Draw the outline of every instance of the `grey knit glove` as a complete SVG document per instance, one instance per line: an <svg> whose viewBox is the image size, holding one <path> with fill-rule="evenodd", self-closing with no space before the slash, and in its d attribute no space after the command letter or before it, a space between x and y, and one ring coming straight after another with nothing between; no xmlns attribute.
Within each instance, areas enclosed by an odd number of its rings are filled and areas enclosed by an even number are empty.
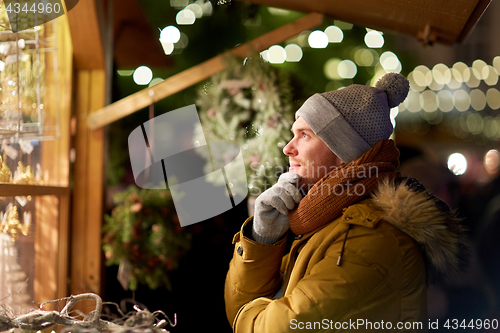
<svg viewBox="0 0 500 333"><path fill-rule="evenodd" d="M300 180L300 176L292 172L288 172L282 174L279 178L277 183L257 197L255 204L255 210L252 229L252 238L258 242L268 244L273 244L281 238L289 228L288 212L296 207L302 198L302 195L296 186Z"/></svg>

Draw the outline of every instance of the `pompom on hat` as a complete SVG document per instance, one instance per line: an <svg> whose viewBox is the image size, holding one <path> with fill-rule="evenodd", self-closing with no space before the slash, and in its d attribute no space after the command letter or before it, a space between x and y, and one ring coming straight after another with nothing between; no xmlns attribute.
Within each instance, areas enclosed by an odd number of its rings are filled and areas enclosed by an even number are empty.
<svg viewBox="0 0 500 333"><path fill-rule="evenodd" d="M295 118L302 117L317 136L325 142L332 152L338 156L344 163L348 163L358 158L381 140L389 139L394 129L390 119L390 109L397 106L405 100L409 91L409 82L403 75L395 73L387 73L377 82L375 87L354 84L339 90L315 94L306 100L296 113Z"/></svg>

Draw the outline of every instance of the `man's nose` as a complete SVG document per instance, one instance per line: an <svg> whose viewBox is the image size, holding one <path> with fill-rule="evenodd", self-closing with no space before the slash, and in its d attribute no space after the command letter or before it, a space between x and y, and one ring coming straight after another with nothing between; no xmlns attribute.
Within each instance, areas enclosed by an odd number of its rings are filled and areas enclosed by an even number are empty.
<svg viewBox="0 0 500 333"><path fill-rule="evenodd" d="M283 149L283 153L288 156L295 156L297 155L297 151L293 142L294 140L293 138Z"/></svg>

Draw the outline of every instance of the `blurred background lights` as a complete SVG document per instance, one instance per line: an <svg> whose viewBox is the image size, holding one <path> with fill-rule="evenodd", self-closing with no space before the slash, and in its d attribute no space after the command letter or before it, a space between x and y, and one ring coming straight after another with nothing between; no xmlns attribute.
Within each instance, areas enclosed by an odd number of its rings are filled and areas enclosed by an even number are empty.
<svg viewBox="0 0 500 333"><path fill-rule="evenodd" d="M310 47L313 48L326 48L328 45L329 41L328 37L323 31L317 30L311 33L308 38L308 42Z"/></svg>
<svg viewBox="0 0 500 333"><path fill-rule="evenodd" d="M470 92L470 96L471 104L472 108L477 111L481 111L485 108L486 104L486 97L484 93L479 89L474 89Z"/></svg>
<svg viewBox="0 0 500 333"><path fill-rule="evenodd" d="M195 15L196 18L201 18L203 15L203 8L197 3L192 3L186 7L186 10L188 10L192 11Z"/></svg>
<svg viewBox="0 0 500 333"><path fill-rule="evenodd" d="M354 77L357 73L357 67L355 63L350 60L342 60L338 65L337 70L340 77L346 79L350 79Z"/></svg>
<svg viewBox="0 0 500 333"><path fill-rule="evenodd" d="M439 63L434 66L432 70L433 80L437 83L441 85L448 84L451 80L451 72L447 66L441 63Z"/></svg>
<svg viewBox="0 0 500 333"><path fill-rule="evenodd" d="M500 92L495 88L491 88L487 90L486 96L488 105L491 109L495 110L500 108Z"/></svg>
<svg viewBox="0 0 500 333"><path fill-rule="evenodd" d="M286 61L291 62L297 62L301 60L303 55L303 51L302 51L301 47L295 44L290 44L285 47L286 57Z"/></svg>
<svg viewBox="0 0 500 333"><path fill-rule="evenodd" d="M174 44L174 48L178 50L178 49L182 49L186 47L187 47L188 43L189 43L188 36L185 34L181 32L181 34L180 38L178 42Z"/></svg>
<svg viewBox="0 0 500 333"><path fill-rule="evenodd" d="M134 70L117 70L117 74L120 76L131 76L134 72Z"/></svg>
<svg viewBox="0 0 500 333"><path fill-rule="evenodd" d="M496 56L493 60L493 67L498 71L496 72L500 73L500 56Z"/></svg>
<svg viewBox="0 0 500 333"><path fill-rule="evenodd" d="M499 74L497 70L492 66L485 66L483 69L482 75L484 78L485 83L490 86L492 86L497 85L499 77L498 79Z"/></svg>
<svg viewBox="0 0 500 333"><path fill-rule="evenodd" d="M330 43L338 43L342 42L344 36L342 31L339 27L335 26L329 26L324 31L327 36Z"/></svg>
<svg viewBox="0 0 500 333"><path fill-rule="evenodd" d="M472 65L472 68L476 70L479 75L478 79L484 79L484 77L482 77L482 74L483 68L487 66L487 65L483 60L479 59L478 59L474 61Z"/></svg>
<svg viewBox="0 0 500 333"><path fill-rule="evenodd" d="M268 50L267 57L269 62L272 63L277 64L284 63L286 59L286 52L284 48L282 46L278 45L272 45Z"/></svg>
<svg viewBox="0 0 500 333"><path fill-rule="evenodd" d="M260 55L264 61L269 62L268 55L268 50L263 50L265 51L260 52Z"/></svg>
<svg viewBox="0 0 500 333"><path fill-rule="evenodd" d="M382 66L386 72L391 72L400 73L402 69L402 66L398 58L393 52L387 51L380 56L380 62Z"/></svg>
<svg viewBox="0 0 500 333"><path fill-rule="evenodd" d="M415 68L413 72L413 77L415 81L416 84L422 87L426 87L430 85L432 82L432 75L430 71L426 66L422 65L420 65Z"/></svg>
<svg viewBox="0 0 500 333"><path fill-rule="evenodd" d="M212 14L213 10L213 9L212 5L210 1L206 1L202 6L203 10L203 15L206 16L210 16Z"/></svg>
<svg viewBox="0 0 500 333"><path fill-rule="evenodd" d="M195 13L191 10L186 8L186 9L179 11L176 16L176 23L179 25L190 25L195 23L196 17Z"/></svg>
<svg viewBox="0 0 500 333"><path fill-rule="evenodd" d="M455 174L456 175L461 175L465 173L467 169L467 161L465 157L465 156L460 153L452 153L448 158L447 165L449 170Z"/></svg>
<svg viewBox="0 0 500 333"><path fill-rule="evenodd" d="M345 31L346 30L351 30L353 26L353 24L346 22L338 20L334 20L334 25Z"/></svg>
<svg viewBox="0 0 500 333"><path fill-rule="evenodd" d="M160 41L165 54L168 55L169 55L173 52L174 48L174 44L172 43L162 42Z"/></svg>
<svg viewBox="0 0 500 333"><path fill-rule="evenodd" d="M446 90L442 90L437 93L438 101L438 105L439 109L443 112L447 112L451 111L454 107L454 102L453 95L450 91Z"/></svg>
<svg viewBox="0 0 500 333"><path fill-rule="evenodd" d="M161 78L153 78L150 82L148 86L149 87L151 87L163 81L165 81Z"/></svg>
<svg viewBox="0 0 500 333"><path fill-rule="evenodd" d="M366 34L364 40L366 45L370 48L381 48L384 44L384 39L381 33L377 31L373 30L366 32Z"/></svg>
<svg viewBox="0 0 500 333"><path fill-rule="evenodd" d="M467 115L466 125L468 131L473 134L476 135L481 133L484 127L484 122L481 116L476 113L471 113Z"/></svg>
<svg viewBox="0 0 500 333"><path fill-rule="evenodd" d="M484 165L487 172L491 175L492 175L498 172L500 167L500 153L495 149L493 149L488 151L485 155L484 160Z"/></svg>
<svg viewBox="0 0 500 333"><path fill-rule="evenodd" d="M461 90L458 90L454 91L453 95L455 102L455 108L459 111L463 112L468 110L470 107L470 103L471 103L469 94L464 90L459 89Z"/></svg>
<svg viewBox="0 0 500 333"><path fill-rule="evenodd" d="M450 71L452 75L452 79L453 79L461 83L464 82L462 72L458 70L455 68L451 68Z"/></svg>
<svg viewBox="0 0 500 333"><path fill-rule="evenodd" d="M335 58L331 58L325 63L324 68L324 74L328 79L335 80L339 80L342 78L339 74L337 69L341 61L341 59Z"/></svg>
<svg viewBox="0 0 500 333"><path fill-rule="evenodd" d="M474 88L478 87L480 83L481 75L477 68L468 68L468 69L464 71L464 79L466 79L466 85L470 88Z"/></svg>
<svg viewBox="0 0 500 333"><path fill-rule="evenodd" d="M302 47L306 47L309 46L308 42L308 38L311 32L312 31L306 30L302 32L296 37L297 44Z"/></svg>
<svg viewBox="0 0 500 333"><path fill-rule="evenodd" d="M433 112L437 110L438 106L437 96L435 92L430 90L425 90L420 96L420 103L423 110L427 112Z"/></svg>
<svg viewBox="0 0 500 333"><path fill-rule="evenodd" d="M185 7L189 4L189 0L170 0L170 5L175 8L177 9L181 9Z"/></svg>
<svg viewBox="0 0 500 333"><path fill-rule="evenodd" d="M140 66L134 71L133 75L133 79L136 84L141 85L147 85L152 80L153 76L151 69L145 66Z"/></svg>
<svg viewBox="0 0 500 333"><path fill-rule="evenodd" d="M378 54L373 50L368 49L360 48L355 53L354 57L355 61L358 66L373 66L378 60Z"/></svg>
<svg viewBox="0 0 500 333"><path fill-rule="evenodd" d="M160 40L161 42L170 43L176 43L179 41L180 37L180 32L178 28L174 26L167 26L161 31L160 36Z"/></svg>

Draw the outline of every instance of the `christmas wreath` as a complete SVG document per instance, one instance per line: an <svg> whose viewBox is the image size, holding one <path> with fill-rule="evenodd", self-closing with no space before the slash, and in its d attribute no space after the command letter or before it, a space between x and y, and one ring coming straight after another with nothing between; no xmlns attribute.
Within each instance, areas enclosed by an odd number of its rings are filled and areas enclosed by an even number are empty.
<svg viewBox="0 0 500 333"><path fill-rule="evenodd" d="M114 200L117 205L113 210L111 215L106 215L103 230L103 247L107 265L120 265L119 279L125 289L136 290L138 284L148 285L152 290L160 286L165 286L170 289L171 285L168 273L178 268L179 261L190 247L191 243L191 235L180 226L170 192L165 190L154 190L140 189L132 185L128 189L115 195Z"/></svg>
<svg viewBox="0 0 500 333"><path fill-rule="evenodd" d="M281 151L291 137L290 131L293 120L293 99L288 75L265 61L257 54L244 60L234 57L230 57L226 59L228 65L225 70L211 77L209 81L202 86L198 93L197 104L203 131L199 130L194 140L199 140L203 134L208 142L234 142L241 148L247 171L247 178L250 194L255 196L275 183L280 174L285 171L288 163L288 157ZM212 152L212 157L225 156L226 152ZM238 178L228 174L229 179Z"/></svg>

